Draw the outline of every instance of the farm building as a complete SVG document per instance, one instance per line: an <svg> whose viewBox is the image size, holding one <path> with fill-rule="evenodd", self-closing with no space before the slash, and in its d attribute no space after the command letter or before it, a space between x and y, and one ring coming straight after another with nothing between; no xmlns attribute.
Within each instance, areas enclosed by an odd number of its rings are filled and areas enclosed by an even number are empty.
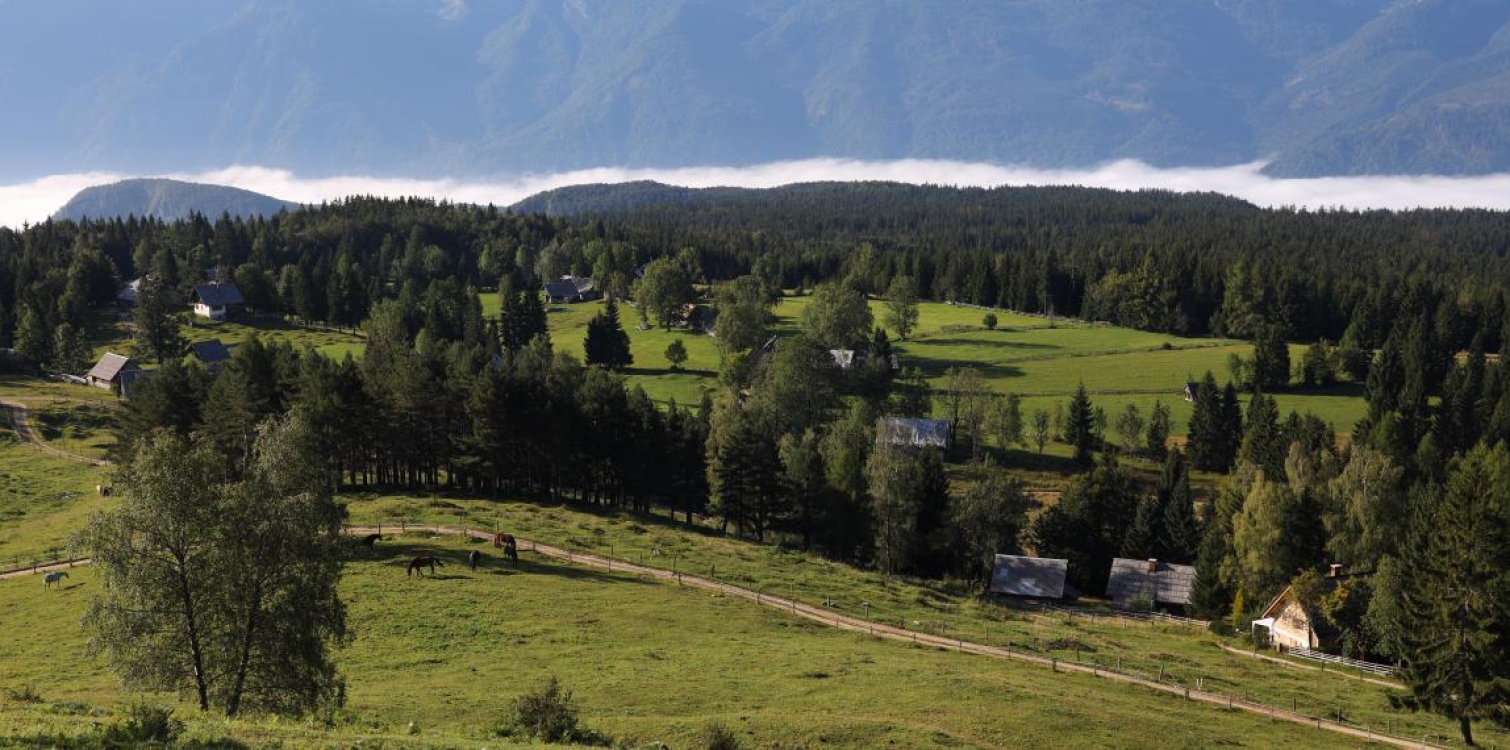
<svg viewBox="0 0 1510 750"><path fill-rule="evenodd" d="M835 349L827 351L835 364L842 370L850 370L864 365L870 357L870 353L864 350ZM889 355L888 362L890 369L895 370L899 369L899 361L895 355Z"/></svg>
<svg viewBox="0 0 1510 750"><path fill-rule="evenodd" d="M993 593L1010 596L1051 599L1064 598L1068 560L999 554L995 556L989 591Z"/></svg>
<svg viewBox="0 0 1510 750"><path fill-rule="evenodd" d="M599 294L595 289L595 284L591 278L567 275L562 277L558 281L546 283L544 287L545 298L548 303L573 303L598 298Z"/></svg>
<svg viewBox="0 0 1510 750"><path fill-rule="evenodd" d="M238 287L233 283L223 283L213 282L195 286L191 303L194 313L198 316L214 320L223 320L244 305L244 299Z"/></svg>
<svg viewBox="0 0 1510 750"><path fill-rule="evenodd" d="M130 358L107 351L85 377L86 383L98 388L120 392L126 379L135 377L129 374L140 369Z"/></svg>
<svg viewBox="0 0 1510 750"><path fill-rule="evenodd" d="M1172 564L1156 560L1114 558L1107 584L1107 594L1117 606L1126 608L1135 598L1146 596L1152 605L1188 606L1196 573L1194 566Z"/></svg>
<svg viewBox="0 0 1510 750"><path fill-rule="evenodd" d="M190 355L208 369L213 370L218 369L230 360L231 355L227 347L218 339L211 339L190 344Z"/></svg>
<svg viewBox="0 0 1510 750"><path fill-rule="evenodd" d="M151 378L156 371L154 370L133 369L120 374L119 392L120 398L129 400L140 386Z"/></svg>
<svg viewBox="0 0 1510 750"><path fill-rule="evenodd" d="M1293 594L1292 586L1287 585L1270 603L1251 625L1255 629L1262 627L1268 631L1270 641L1276 648L1285 649L1297 648L1326 650L1335 647L1338 634L1324 624L1313 621L1302 605ZM1322 581L1321 595L1330 593L1351 576L1341 574L1341 566L1335 564L1330 566L1327 576Z"/></svg>
<svg viewBox="0 0 1510 750"><path fill-rule="evenodd" d="M899 445L915 447L935 447L946 450L950 445L951 427L947 420L927 418L897 417L881 417L876 424L876 443L881 444Z"/></svg>

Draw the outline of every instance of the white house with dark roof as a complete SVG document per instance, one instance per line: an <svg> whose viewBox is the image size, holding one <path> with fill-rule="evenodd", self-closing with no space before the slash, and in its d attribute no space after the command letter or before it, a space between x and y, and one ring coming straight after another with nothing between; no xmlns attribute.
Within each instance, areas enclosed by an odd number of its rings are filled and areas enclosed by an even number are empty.
<svg viewBox="0 0 1510 750"><path fill-rule="evenodd" d="M950 445L951 427L947 420L928 418L900 417L882 417L876 421L876 443L881 444L899 445L915 447L935 447L946 450Z"/></svg>
<svg viewBox="0 0 1510 750"><path fill-rule="evenodd" d="M1152 604L1184 607L1189 604L1196 571L1194 566L1173 564L1153 559L1114 558L1107 586L1107 595L1118 607L1127 607L1134 598L1146 596Z"/></svg>
<svg viewBox="0 0 1510 750"><path fill-rule="evenodd" d="M1018 597L1052 599L1059 599L1064 597L1068 561L1064 559L1041 558L1015 555L997 554L995 558L989 589L992 593Z"/></svg>
<svg viewBox="0 0 1510 750"><path fill-rule="evenodd" d="M130 378L132 373L140 369L130 358L107 351L85 377L86 383L98 388L119 392L125 379Z"/></svg>
<svg viewBox="0 0 1510 750"><path fill-rule="evenodd" d="M194 313L198 316L214 320L222 320L242 307L245 301L238 287L233 283L225 283L211 282L195 286L191 303Z"/></svg>

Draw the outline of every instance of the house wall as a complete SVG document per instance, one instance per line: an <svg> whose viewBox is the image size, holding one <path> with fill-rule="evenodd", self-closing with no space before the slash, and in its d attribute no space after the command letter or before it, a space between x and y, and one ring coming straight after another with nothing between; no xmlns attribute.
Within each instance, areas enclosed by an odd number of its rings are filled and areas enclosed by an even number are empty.
<svg viewBox="0 0 1510 750"><path fill-rule="evenodd" d="M1304 611L1294 601L1288 601L1279 612L1274 615L1276 621L1271 629L1271 641L1276 647L1316 649L1317 644Z"/></svg>
<svg viewBox="0 0 1510 750"><path fill-rule="evenodd" d="M195 303L194 308L195 314L207 318L219 320L225 318L225 308L221 307L214 307L201 303Z"/></svg>

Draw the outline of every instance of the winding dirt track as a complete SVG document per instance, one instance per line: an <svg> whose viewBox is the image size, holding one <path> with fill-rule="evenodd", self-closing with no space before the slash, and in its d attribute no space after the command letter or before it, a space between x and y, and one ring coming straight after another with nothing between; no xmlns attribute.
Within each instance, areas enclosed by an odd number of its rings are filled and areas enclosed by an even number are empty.
<svg viewBox="0 0 1510 750"><path fill-rule="evenodd" d="M637 564L593 554L576 552L520 539L518 543L543 556L612 571L628 573L744 598L769 607L840 629L886 639L930 646L941 649L1033 664L1053 671L1087 674L1115 682L1137 685L1151 690L1221 707L1243 710L1269 718L1330 731L1367 741L1405 748L1437 747L1423 742L1383 736L1372 731L1300 714L1219 694L1192 690L1082 664L1062 662L1054 659L966 641L910 631L840 614L821 608L700 577ZM409 526L407 530L421 530L439 534L464 535L481 539L492 539L487 531L436 526ZM378 527L350 527L348 533L365 535L379 532Z"/></svg>
<svg viewBox="0 0 1510 750"><path fill-rule="evenodd" d="M1425 742L1386 736L1364 729L1215 693L1194 690L1103 669L1096 666L1070 662L967 641L911 631L841 614L786 598L772 596L705 578L642 565L589 553L574 552L554 546L519 539L517 543L542 556L611 571L626 573L744 598L759 604L839 629L885 639L1036 665L1057 672L1086 674L1118 683L1129 684L1193 701L1243 711L1277 720L1333 732L1361 740L1404 748L1441 747ZM437 526L411 526L405 529L447 535L461 535L490 541L492 534L482 530ZM18 577L89 564L88 558L2 573L0 579ZM380 533L377 526L347 527L346 533L356 535Z"/></svg>
<svg viewBox="0 0 1510 750"><path fill-rule="evenodd" d="M9 399L0 399L0 407L8 411L10 424L22 441L44 453L60 458L89 463L98 467L110 466L111 462L87 457L61 450L49 444L38 436L32 428L28 414L28 408L23 402Z"/></svg>

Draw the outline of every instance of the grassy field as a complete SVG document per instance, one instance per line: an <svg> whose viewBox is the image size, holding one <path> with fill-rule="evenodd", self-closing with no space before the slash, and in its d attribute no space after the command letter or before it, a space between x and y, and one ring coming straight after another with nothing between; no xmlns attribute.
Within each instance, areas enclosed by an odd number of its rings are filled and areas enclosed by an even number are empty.
<svg viewBox="0 0 1510 750"><path fill-rule="evenodd" d="M998 329L988 330L981 326L982 310L938 303L921 303L919 328L909 341L893 340L903 367L917 367L938 387L950 367L980 368L990 389L1022 395L1027 413L1039 408L1052 412L1056 400L1065 404L1082 381L1095 402L1113 418L1131 402L1147 417L1157 400L1172 408L1175 436L1186 433L1190 408L1182 399L1185 382L1200 379L1208 369L1224 383L1230 355L1252 356L1252 344L1222 339L1193 339L1062 319L1051 323L1045 318L998 311ZM627 305L620 310L635 359L625 376L657 399L693 403L717 387L718 353L713 338L681 330L636 330L637 316ZM1345 384L1322 390L1295 389L1277 395L1281 411L1312 412L1331 424L1344 437L1367 411L1360 386ZM587 321L603 307L600 303L549 306L548 325L557 348L580 357ZM787 336L798 331L809 297L786 297L776 308L776 331ZM663 351L674 339L682 340L690 357L681 372L670 372ZM497 294L483 294L484 314L497 314ZM870 302L877 323L885 320L884 302ZM1299 362L1305 347L1291 346L1292 361Z"/></svg>
<svg viewBox="0 0 1510 750"><path fill-rule="evenodd" d="M62 556L69 536L83 525L89 514L102 503L94 488L103 481L107 471L82 462L53 457L21 442L8 426L0 427L0 569L8 569Z"/></svg>
<svg viewBox="0 0 1510 750"><path fill-rule="evenodd" d="M337 657L349 683L349 703L336 728L318 731L296 721L194 719L190 728L199 737L228 736L256 746L507 746L488 735L511 698L554 675L575 692L585 724L629 747L690 747L697 732L710 720L722 721L756 747L1117 747L1200 748L1216 746L1335 747L1355 745L1329 733L1195 704L1085 676L1050 673L1040 668L914 647L836 631L737 599L544 560L525 551L518 569L496 567L470 572L458 564L466 545L459 541L405 538L350 566L342 584L356 640ZM0 628L10 635L0 643L0 694L30 686L42 702L23 705L0 699L0 732L19 740L90 731L124 700L113 679L86 655L77 622L97 582L88 569L77 569L63 591L45 591L33 577L0 582ZM420 552L439 552L456 562L435 579L406 580L403 561Z"/></svg>
<svg viewBox="0 0 1510 750"><path fill-rule="evenodd" d="M299 351L309 346L319 353L333 359L340 360L349 354L360 359L365 347L365 340L355 334L330 330L300 327L275 316L246 316L230 321L213 321L186 315L183 333L190 343L217 338L232 349L256 334L265 344L275 341L286 342Z"/></svg>
<svg viewBox="0 0 1510 750"><path fill-rule="evenodd" d="M1154 625L1117 618L1093 618L1009 607L977 598L975 591L958 584L892 578L775 546L763 546L721 536L706 528L688 529L663 518L599 513L524 503L440 498L377 497L350 503L354 523L398 524L400 519L505 530L529 539L701 575L812 604L916 630L1098 663L1148 675L1162 674L1168 683L1225 692L1318 715L1340 712L1350 721L1413 736L1453 733L1453 725L1430 715L1396 711L1389 706L1386 688L1358 681L1356 675L1288 668L1222 650L1221 645L1243 648L1239 641L1219 638L1203 628L1178 625Z"/></svg>

